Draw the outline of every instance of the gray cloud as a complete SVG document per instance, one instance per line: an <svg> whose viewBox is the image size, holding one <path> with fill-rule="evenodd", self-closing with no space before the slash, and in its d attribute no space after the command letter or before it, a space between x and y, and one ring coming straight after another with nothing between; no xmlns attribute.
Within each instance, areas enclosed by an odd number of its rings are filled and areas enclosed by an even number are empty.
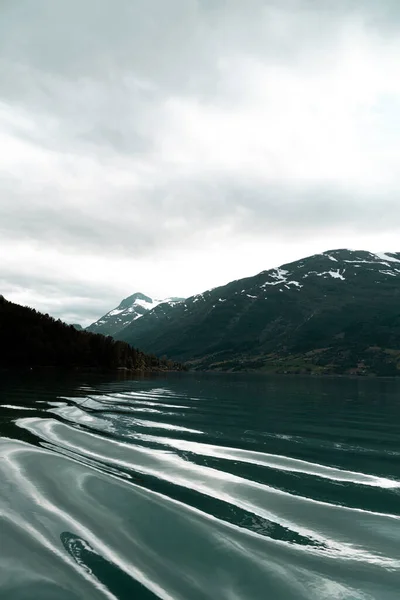
<svg viewBox="0 0 400 600"><path fill-rule="evenodd" d="M396 193L399 183L398 132L393 128L400 110L400 87L396 83L400 54L400 5L393 0L375 1L248 0L169 0L127 1L93 0L58 3L51 0L3 0L0 10L0 150L5 159L0 166L0 235L12 255L13 244L32 245L36 253L89 257L107 263L107 286L102 281L85 283L71 264L46 282L40 279L42 266L33 262L29 279L14 259L0 267L0 284L16 296L25 288L29 297L49 298L48 304L57 315L88 317L111 307L121 290L122 274L116 284L109 260L153 261L148 280L158 277L157 261L180 251L188 257L194 248L228 244L237 247L248 238L299 242L299 255L307 252L309 239L320 236L357 235L397 232L400 228L400 208ZM133 292L134 274L127 276L126 294Z"/></svg>
<svg viewBox="0 0 400 600"><path fill-rule="evenodd" d="M49 280L39 275L35 275L20 273L5 273L0 278L0 287L5 298L12 298L23 305L35 306L38 310L49 313L56 318L61 318L70 323L77 322L90 323L119 303L120 297L105 284L101 285L84 285L74 282Z"/></svg>

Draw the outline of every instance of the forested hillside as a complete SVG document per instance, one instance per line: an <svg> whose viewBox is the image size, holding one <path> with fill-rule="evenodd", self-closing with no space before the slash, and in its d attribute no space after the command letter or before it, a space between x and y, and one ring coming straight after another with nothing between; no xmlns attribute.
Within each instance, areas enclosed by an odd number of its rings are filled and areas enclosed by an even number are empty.
<svg viewBox="0 0 400 600"><path fill-rule="evenodd" d="M6 300L0 295L0 368L11 367L31 367L40 366L112 369L117 368L124 368L136 370L157 370L182 369L181 365L173 361L161 360L152 355L146 354L134 348L127 343L115 340L110 337L78 330L72 325L68 325L45 314L40 313L33 309L15 304Z"/></svg>

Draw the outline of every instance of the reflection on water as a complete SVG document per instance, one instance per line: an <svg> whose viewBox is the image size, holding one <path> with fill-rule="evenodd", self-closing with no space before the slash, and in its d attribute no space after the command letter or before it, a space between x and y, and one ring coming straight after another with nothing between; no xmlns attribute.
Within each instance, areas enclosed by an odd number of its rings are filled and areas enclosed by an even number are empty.
<svg viewBox="0 0 400 600"><path fill-rule="evenodd" d="M177 374L136 380L110 380L92 375L71 379L54 375L41 378L31 375L3 378L0 389L0 597L9 600L41 599L64 600L107 598L149 600L155 598L191 600L209 599L250 600L396 599L400 588L400 430L400 383L393 380L329 379Z"/></svg>

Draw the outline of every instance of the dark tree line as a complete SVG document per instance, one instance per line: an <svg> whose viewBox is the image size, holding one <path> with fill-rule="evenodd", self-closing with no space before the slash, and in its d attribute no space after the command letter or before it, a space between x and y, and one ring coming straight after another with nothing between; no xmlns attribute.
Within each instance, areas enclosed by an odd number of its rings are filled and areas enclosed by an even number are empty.
<svg viewBox="0 0 400 600"><path fill-rule="evenodd" d="M38 311L9 302L0 295L0 367L27 367L42 366L110 369L123 368L145 371L158 370L180 370L184 368L181 364L164 359L160 359L153 355L146 354L124 342L114 340L110 337L79 330Z"/></svg>

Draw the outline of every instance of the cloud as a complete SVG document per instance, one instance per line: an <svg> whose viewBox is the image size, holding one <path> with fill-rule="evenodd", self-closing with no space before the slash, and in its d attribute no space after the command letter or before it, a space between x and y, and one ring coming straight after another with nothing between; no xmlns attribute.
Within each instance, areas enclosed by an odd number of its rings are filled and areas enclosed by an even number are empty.
<svg viewBox="0 0 400 600"><path fill-rule="evenodd" d="M283 248L295 242L294 259L321 246L373 244L377 236L391 244L400 230L399 178L400 42L400 8L397 2L335 0L318 4L305 0L270 1L174 0L120 0L117 5L109 0L58 3L48 0L3 1L0 12L0 233L2 241L0 280L13 299L22 298L66 318L90 318L137 289L158 295L189 294L225 280L225 276L242 276L272 265L254 258L242 265L241 256L247 251L269 256L277 264L289 258ZM184 282L174 264L187 271ZM229 265L214 259L225 256ZM192 273L191 264L201 265Z"/></svg>

